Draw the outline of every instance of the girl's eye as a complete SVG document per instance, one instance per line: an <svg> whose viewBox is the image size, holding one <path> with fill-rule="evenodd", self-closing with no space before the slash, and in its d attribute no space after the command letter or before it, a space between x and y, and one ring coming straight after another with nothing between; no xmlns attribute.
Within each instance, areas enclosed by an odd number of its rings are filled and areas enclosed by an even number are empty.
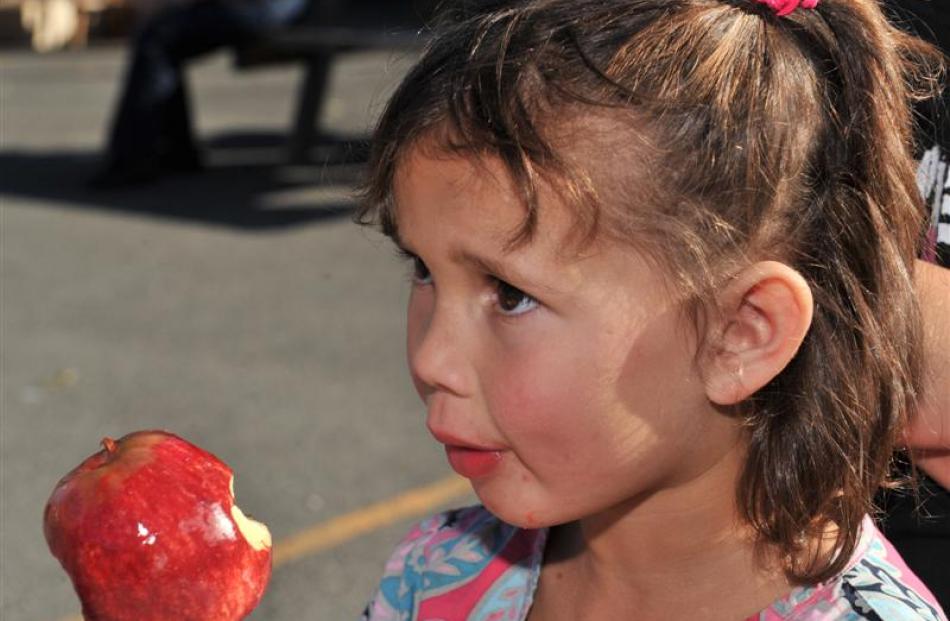
<svg viewBox="0 0 950 621"><path fill-rule="evenodd" d="M413 271L412 277L414 282L421 285L426 285L432 283L432 277L428 268L420 258L416 257L412 257Z"/></svg>
<svg viewBox="0 0 950 621"><path fill-rule="evenodd" d="M504 315L513 316L521 315L534 309L538 305L538 301L516 288L503 281L499 280L496 285L497 300L497 304L499 308Z"/></svg>

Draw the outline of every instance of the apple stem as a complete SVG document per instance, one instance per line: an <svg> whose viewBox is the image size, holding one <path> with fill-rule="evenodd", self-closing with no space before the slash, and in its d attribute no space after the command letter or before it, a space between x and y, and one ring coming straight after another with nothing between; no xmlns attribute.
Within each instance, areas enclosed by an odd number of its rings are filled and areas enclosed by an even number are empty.
<svg viewBox="0 0 950 621"><path fill-rule="evenodd" d="M104 437L101 442L101 444L106 451L110 454L114 454L116 452L117 448L116 442L112 438L108 437Z"/></svg>

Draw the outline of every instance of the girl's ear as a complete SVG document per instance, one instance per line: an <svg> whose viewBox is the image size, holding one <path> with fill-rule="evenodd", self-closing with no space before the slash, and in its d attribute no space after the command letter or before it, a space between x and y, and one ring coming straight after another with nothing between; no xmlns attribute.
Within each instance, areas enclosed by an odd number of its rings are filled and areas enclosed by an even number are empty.
<svg viewBox="0 0 950 621"><path fill-rule="evenodd" d="M707 353L703 357L703 373L707 397L718 405L732 405L744 400L764 386L783 370L795 355L811 324L813 312L813 298L809 286L799 273L785 264L773 261L755 263L741 272L717 295L720 309L719 321L711 322Z"/></svg>

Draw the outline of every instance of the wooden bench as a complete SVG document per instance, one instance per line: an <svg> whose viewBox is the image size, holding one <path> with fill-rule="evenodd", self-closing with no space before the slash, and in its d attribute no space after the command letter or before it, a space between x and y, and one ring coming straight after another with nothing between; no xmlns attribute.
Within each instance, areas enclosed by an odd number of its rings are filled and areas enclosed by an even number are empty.
<svg viewBox="0 0 950 621"><path fill-rule="evenodd" d="M331 143L341 147L346 159L366 155L359 141L340 142L322 134L317 127L326 98L331 64L335 56L345 52L376 49L420 49L426 41L423 27L435 10L436 2L416 0L366 0L360 1L330 0L313 0L304 15L294 24L268 34L252 44L235 50L235 64L240 70L277 63L300 62L306 66L298 93L288 145L289 156L292 163L308 163L315 145Z"/></svg>

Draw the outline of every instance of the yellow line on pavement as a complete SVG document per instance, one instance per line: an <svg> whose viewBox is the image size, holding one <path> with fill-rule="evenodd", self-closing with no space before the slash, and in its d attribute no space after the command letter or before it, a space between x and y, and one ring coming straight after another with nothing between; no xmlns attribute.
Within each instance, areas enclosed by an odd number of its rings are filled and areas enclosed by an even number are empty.
<svg viewBox="0 0 950 621"><path fill-rule="evenodd" d="M404 519L422 516L439 506L472 491L469 482L459 477L453 476L427 486L411 490L392 498L329 520L277 542L275 546L273 563L275 568L303 557L318 553L346 542L358 536L395 523Z"/></svg>
<svg viewBox="0 0 950 621"><path fill-rule="evenodd" d="M410 518L420 517L442 505L469 493L472 488L467 480L456 476L452 476L426 486L413 489L394 497L317 524L307 529L276 542L273 551L273 564L275 568L338 546L362 535ZM70 616L60 621L83 621L83 616Z"/></svg>

